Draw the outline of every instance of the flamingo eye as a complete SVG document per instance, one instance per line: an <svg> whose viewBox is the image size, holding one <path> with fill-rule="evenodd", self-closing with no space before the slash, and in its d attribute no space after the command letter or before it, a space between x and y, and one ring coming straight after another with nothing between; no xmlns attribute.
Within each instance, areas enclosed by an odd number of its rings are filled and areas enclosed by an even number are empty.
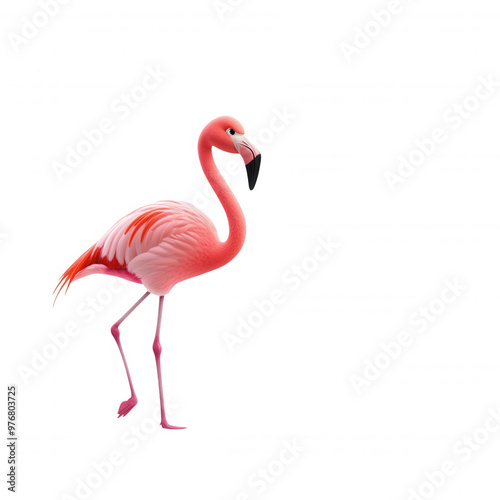
<svg viewBox="0 0 500 500"><path fill-rule="evenodd" d="M235 135L235 133L234 129L230 128L228 130L227 128L227 133L230 135Z"/></svg>

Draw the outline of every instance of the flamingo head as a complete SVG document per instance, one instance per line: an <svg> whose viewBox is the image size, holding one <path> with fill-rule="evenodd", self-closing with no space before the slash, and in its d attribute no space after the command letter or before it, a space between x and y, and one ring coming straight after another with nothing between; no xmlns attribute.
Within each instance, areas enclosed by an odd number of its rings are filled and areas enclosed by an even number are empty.
<svg viewBox="0 0 500 500"><path fill-rule="evenodd" d="M206 137L211 145L226 152L233 153L239 153L242 157L246 167L249 185L251 191L255 186L259 172L261 160L261 155L258 149L245 138L243 126L235 119L227 116L223 116L211 121L205 128L202 133L202 137Z"/></svg>

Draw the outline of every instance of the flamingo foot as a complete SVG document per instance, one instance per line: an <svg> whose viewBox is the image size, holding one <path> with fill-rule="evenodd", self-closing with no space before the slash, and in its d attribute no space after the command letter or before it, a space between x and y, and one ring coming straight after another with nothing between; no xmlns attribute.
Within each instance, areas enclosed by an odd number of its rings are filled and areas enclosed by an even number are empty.
<svg viewBox="0 0 500 500"><path fill-rule="evenodd" d="M166 429L178 430L185 429L187 428L185 427L173 426L169 424L168 423L165 419L162 419L161 424L162 427Z"/></svg>
<svg viewBox="0 0 500 500"><path fill-rule="evenodd" d="M121 403L121 404L118 411L118 418L124 416L125 416L134 408L138 401L138 400L135 394L130 397L131 398Z"/></svg>

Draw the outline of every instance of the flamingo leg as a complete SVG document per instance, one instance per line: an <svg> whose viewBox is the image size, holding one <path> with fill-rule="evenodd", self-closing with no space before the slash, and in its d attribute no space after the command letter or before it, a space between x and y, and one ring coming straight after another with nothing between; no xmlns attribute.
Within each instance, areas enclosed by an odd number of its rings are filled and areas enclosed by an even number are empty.
<svg viewBox="0 0 500 500"><path fill-rule="evenodd" d="M130 373L120 339L120 335L119 326L146 298L151 292L147 292L111 327L111 332L118 346L125 368L131 392L131 398L121 403L118 412L118 418L127 415L137 403L137 397L133 387L133 385Z"/></svg>
<svg viewBox="0 0 500 500"><path fill-rule="evenodd" d="M163 308L164 296L160 296L159 301L158 320L155 338L153 344L153 351L155 356L157 369L159 390L161 410L161 427L168 429L185 429L185 427L179 427L168 424L166 417L164 406L163 386L162 382L161 365L160 357L162 349L160 342L160 336L162 313Z"/></svg>

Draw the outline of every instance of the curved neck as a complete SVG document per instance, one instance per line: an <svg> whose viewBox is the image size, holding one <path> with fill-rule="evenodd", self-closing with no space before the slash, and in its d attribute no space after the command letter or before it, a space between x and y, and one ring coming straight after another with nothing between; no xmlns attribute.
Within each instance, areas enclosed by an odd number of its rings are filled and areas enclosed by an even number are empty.
<svg viewBox="0 0 500 500"><path fill-rule="evenodd" d="M242 247L246 236L246 224L243 212L237 200L219 171L213 158L212 151L212 145L201 135L198 145L198 152L201 165L207 179L217 196L223 207L227 217L229 226L229 235L226 241L221 244L221 254L218 256L221 262L217 262L218 265L222 265L228 262L236 256Z"/></svg>

